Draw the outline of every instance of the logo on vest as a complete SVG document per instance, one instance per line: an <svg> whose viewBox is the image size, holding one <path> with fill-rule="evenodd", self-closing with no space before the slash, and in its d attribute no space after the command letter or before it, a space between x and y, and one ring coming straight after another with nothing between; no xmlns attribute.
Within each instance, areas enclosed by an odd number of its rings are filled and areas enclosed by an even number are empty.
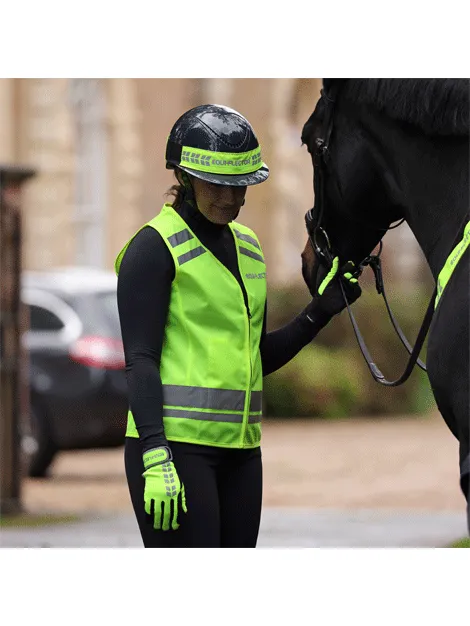
<svg viewBox="0 0 470 626"><path fill-rule="evenodd" d="M248 273L244 276L249 279L262 279L266 277L266 272L261 272L263 273Z"/></svg>

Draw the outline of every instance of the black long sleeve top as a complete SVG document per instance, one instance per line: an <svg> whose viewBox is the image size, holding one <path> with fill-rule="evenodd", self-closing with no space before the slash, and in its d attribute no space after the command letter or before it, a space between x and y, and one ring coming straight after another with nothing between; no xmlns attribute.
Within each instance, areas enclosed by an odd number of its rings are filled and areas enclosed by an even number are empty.
<svg viewBox="0 0 470 626"><path fill-rule="evenodd" d="M129 402L144 451L167 443L164 432L163 419L163 392L159 369L172 283L175 276L175 268L172 256L159 233L151 227L144 227L132 240L121 263L118 279L117 298L125 357ZM277 370L291 360L306 344L310 342L324 324L326 320L314 320L303 311L287 325L272 332L266 332L266 307L260 347L264 377ZM213 224L195 207L185 201L177 211L199 239L233 274L238 281L246 297L246 292L239 271L235 244L229 226Z"/></svg>

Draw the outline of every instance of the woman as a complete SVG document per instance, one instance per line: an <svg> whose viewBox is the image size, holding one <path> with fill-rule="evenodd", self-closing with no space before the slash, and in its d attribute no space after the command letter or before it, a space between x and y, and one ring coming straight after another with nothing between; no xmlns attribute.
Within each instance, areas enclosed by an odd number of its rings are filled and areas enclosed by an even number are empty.
<svg viewBox="0 0 470 626"><path fill-rule="evenodd" d="M267 180L269 169L262 161L258 141L248 120L231 108L207 104L190 110L179 118L171 130L166 149L166 167L174 170L178 184L171 188L176 198L132 238L116 258L118 278L118 302L126 362L130 407L125 445L125 467L132 503L145 547L255 547L259 530L262 496L261 430L262 378L290 361L343 306L339 286L327 276L318 296L290 324L274 332L266 333L266 270L259 240L252 230L235 221L244 202L247 187ZM351 302L359 296L359 286L351 283Z"/></svg>

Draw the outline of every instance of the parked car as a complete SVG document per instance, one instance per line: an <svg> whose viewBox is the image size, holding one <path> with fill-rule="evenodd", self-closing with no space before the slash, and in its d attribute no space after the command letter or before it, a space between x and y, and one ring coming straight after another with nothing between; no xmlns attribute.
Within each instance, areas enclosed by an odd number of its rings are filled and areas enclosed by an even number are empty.
<svg viewBox="0 0 470 626"><path fill-rule="evenodd" d="M28 354L28 365L30 385L30 418L22 429L22 450L28 466L29 476L44 477L57 451L119 446L123 444L128 404L123 347L121 338L116 296L117 278L112 272L90 268L74 267L45 272L24 272L22 278L21 297L29 313L30 329L23 333L23 341Z"/></svg>

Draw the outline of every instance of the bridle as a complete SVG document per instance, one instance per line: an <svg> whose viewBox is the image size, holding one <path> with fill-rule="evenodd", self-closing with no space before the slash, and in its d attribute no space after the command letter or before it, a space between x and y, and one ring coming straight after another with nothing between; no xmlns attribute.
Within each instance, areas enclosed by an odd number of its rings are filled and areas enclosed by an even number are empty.
<svg viewBox="0 0 470 626"><path fill-rule="evenodd" d="M316 139L313 155L314 173L314 206L305 215L306 227L311 245L319 262L331 269L334 256L330 240L322 224L326 205L325 184L326 174L335 177L334 171L330 166L329 142L333 128L334 109L335 99L340 85L333 84L328 94L322 89L321 97L325 105L325 112L321 136ZM382 295L391 321L395 330L410 356L408 363L403 373L398 379L391 381L386 379L381 371L372 359L348 302L342 281L339 283L352 325L362 354L374 379L381 384L387 386L398 386L405 382L411 374L415 365L426 371L426 365L418 358L423 345L432 320L437 289L435 288L413 349L406 338L391 310L385 292L380 255L384 246L380 239L378 255L368 255L359 265L355 275L359 276L366 266L370 266L374 273L377 292ZM394 225L385 228L373 227L363 224L367 228L385 232L401 225L405 218Z"/></svg>

